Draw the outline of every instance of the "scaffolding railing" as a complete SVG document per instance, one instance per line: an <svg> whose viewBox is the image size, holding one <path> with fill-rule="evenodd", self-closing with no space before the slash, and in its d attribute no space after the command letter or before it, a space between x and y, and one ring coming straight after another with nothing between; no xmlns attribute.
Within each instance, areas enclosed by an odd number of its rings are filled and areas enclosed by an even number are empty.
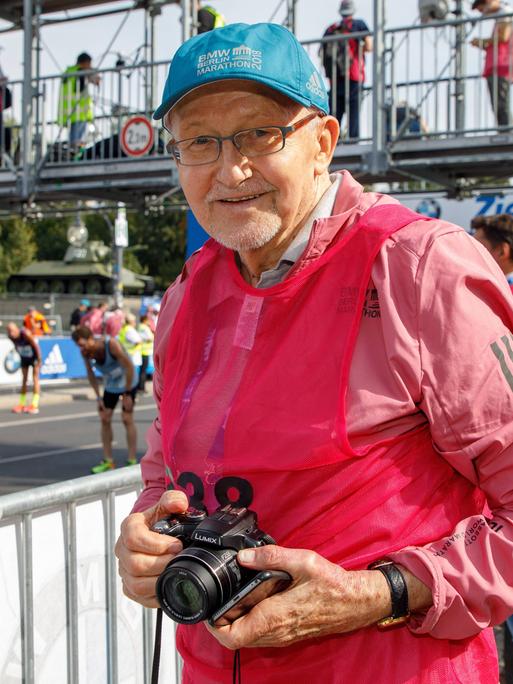
<svg viewBox="0 0 513 684"><path fill-rule="evenodd" d="M135 466L110 472L0 496L0 603L2 607L2 638L0 642L0 681L4 683L45 684L64 682L71 684L89 684L93 682L146 684L150 683L154 611L140 607L122 595L113 549L121 521L129 513L141 484L139 467ZM180 681L180 663L174 648L174 630L172 622L165 619L161 666L162 680L170 684Z"/></svg>
<svg viewBox="0 0 513 684"><path fill-rule="evenodd" d="M392 152L397 143L415 139L453 140L512 132L510 116L504 121L505 97L509 108L508 84L513 77L513 41L508 45L506 59L495 28L498 17L483 16L478 18L466 17L430 23L383 29L381 41L379 31L332 35L302 42L330 88L331 109L342 121L341 141L377 147ZM63 74L56 74L33 80L33 130L30 154L19 154L19 142L27 139L26 131L20 134L22 82L9 82L13 98L12 108L4 112L4 128L11 126L11 147L7 150L5 132L0 138L1 167L5 169L19 169L27 158L37 174L43 167L73 162L101 162L126 159L119 139L124 124L130 116L142 115L150 119L166 77L168 65L162 61L131 65L119 64L112 68L82 73L86 77L93 74L99 78L99 86L89 83L87 96L92 100L94 113L87 125L87 136L81 145L70 144L70 122L65 123L59 115L62 98ZM152 122L154 141L149 157L165 157L166 135L158 123ZM347 86L354 59L367 62L366 78L356 83L353 94ZM487 53L490 62L508 59L507 67L493 69L488 79L482 76ZM365 55L362 43L367 35L375 39L374 53ZM358 101L358 125L351 121L351 97ZM471 37L480 45L489 43L487 51L471 45ZM512 21L513 14L505 13L499 17L501 21ZM375 73L381 81L374 85ZM502 118L497 114L502 106ZM506 78L501 75L506 68Z"/></svg>

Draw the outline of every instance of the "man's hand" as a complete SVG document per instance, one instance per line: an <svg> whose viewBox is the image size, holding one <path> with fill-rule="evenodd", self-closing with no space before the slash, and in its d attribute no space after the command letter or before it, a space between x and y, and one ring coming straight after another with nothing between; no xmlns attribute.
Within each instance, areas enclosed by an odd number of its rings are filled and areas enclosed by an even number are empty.
<svg viewBox="0 0 513 684"><path fill-rule="evenodd" d="M122 396L122 408L125 412L129 413L133 411L134 405L134 401L132 395L128 393L124 393Z"/></svg>
<svg viewBox="0 0 513 684"><path fill-rule="evenodd" d="M155 586L157 578L176 554L182 550L182 543L176 538L152 532L150 528L157 521L173 513L184 512L188 506L187 496L182 492L178 491L168 491L163 494L159 502L147 511L130 514L122 523L120 536L117 541L115 548L115 553L119 561L118 566L118 571L123 583L123 590L126 596L147 607L154 608L159 607L155 594Z"/></svg>
<svg viewBox="0 0 513 684"><path fill-rule="evenodd" d="M475 38L473 38L470 42L470 44L474 47L476 47L482 49L486 49L487 46L488 48L489 43L489 39Z"/></svg>
<svg viewBox="0 0 513 684"><path fill-rule="evenodd" d="M291 549L271 545L260 548L239 552L238 558L241 565L255 569L279 569L287 571L294 579L289 587L257 604L250 612L228 625L208 628L221 644L228 648L285 646L309 638L347 632L374 624L391 613L390 591L384 575L378 571L347 571L312 551ZM245 561L246 555L254 556L252 561Z"/></svg>

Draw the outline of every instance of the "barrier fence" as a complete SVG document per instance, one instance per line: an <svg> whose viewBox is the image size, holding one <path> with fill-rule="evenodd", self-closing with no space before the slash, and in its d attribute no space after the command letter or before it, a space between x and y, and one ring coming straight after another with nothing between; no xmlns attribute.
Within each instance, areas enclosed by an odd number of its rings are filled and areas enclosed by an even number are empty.
<svg viewBox="0 0 513 684"><path fill-rule="evenodd" d="M134 466L113 472L81 478L0 497L0 610L2 626L0 644L0 682L6 684L149 684L155 612L142 607L123 596L113 550L121 521L129 512L141 486L139 466ZM174 625L164 617L160 682L170 684L180 681L181 666L174 647Z"/></svg>

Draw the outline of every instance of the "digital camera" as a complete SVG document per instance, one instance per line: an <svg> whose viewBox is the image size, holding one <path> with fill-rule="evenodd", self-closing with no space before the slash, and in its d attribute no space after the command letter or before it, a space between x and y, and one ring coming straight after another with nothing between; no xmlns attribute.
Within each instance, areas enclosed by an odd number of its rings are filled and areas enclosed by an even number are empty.
<svg viewBox="0 0 513 684"><path fill-rule="evenodd" d="M167 566L157 580L156 594L163 611L174 621L184 624L192 624L205 620L214 621L239 599L257 586L261 575L272 575L247 569L239 565L236 558L238 551L245 548L274 544L274 540L258 528L256 514L247 508L225 505L209 516L203 511L190 508L183 514L176 514L158 521L152 527L153 531L179 538L185 547ZM279 573L285 577L290 577L285 573Z"/></svg>

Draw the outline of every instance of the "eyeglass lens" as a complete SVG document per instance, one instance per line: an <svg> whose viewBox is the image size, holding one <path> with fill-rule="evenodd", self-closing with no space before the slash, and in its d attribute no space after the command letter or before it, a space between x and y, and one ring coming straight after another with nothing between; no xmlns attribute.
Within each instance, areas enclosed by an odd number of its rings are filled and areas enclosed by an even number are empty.
<svg viewBox="0 0 513 684"><path fill-rule="evenodd" d="M281 150L284 145L284 138L282 130L278 127L267 127L244 130L237 133L231 138L235 146L242 155L249 157L267 155ZM170 150L177 158L179 162L185 165L203 164L218 160L220 152L221 140L213 136L202 136L170 144Z"/></svg>

